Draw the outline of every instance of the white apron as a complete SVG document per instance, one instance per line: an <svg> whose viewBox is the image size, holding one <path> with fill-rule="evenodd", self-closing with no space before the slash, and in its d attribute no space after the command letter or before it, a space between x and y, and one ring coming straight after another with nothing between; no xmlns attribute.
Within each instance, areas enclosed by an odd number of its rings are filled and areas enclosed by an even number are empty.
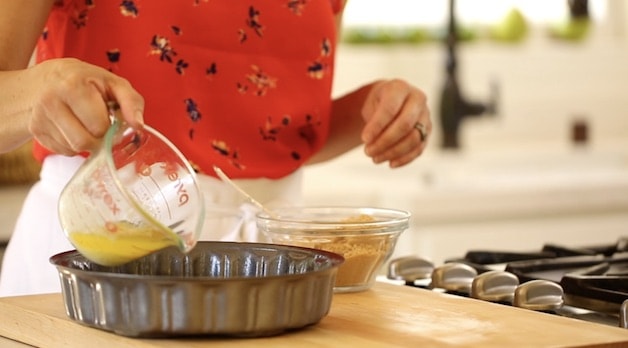
<svg viewBox="0 0 628 348"><path fill-rule="evenodd" d="M66 184L84 160L83 156L69 157L57 155L51 155L44 160L39 181L34 184L26 198L9 243L5 252L0 273L0 296L14 296L61 291L57 270L48 260L51 256L61 252L74 249L65 236L59 223L57 206L59 195ZM200 240L245 241L266 241L257 232L254 219L256 208L244 200L234 189L217 179L209 176L199 175L200 184L204 194L206 209L205 219ZM302 170L279 180L259 179L234 180L237 184L258 200L268 206L297 205L302 202Z"/></svg>

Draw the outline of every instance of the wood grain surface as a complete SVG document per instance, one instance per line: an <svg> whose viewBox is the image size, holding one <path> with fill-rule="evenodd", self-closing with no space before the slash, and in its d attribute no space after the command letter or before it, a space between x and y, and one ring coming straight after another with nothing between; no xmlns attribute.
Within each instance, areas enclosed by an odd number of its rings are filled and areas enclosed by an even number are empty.
<svg viewBox="0 0 628 348"><path fill-rule="evenodd" d="M204 347L215 344L224 347L342 347L346 346L377 347L617 347L628 347L628 330L624 329L541 313L420 289L378 282L372 289L364 292L334 295L331 312L316 325L271 337L252 338L197 337L158 339L131 338L84 326L71 320L66 316L61 294L53 294L0 298L0 336L38 347L88 347L92 348L131 347Z"/></svg>

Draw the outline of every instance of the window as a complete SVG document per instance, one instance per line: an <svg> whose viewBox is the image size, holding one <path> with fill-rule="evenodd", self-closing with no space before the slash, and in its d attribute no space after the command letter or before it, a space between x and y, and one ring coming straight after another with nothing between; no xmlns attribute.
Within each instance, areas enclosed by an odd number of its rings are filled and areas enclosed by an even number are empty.
<svg viewBox="0 0 628 348"><path fill-rule="evenodd" d="M384 26L406 26L441 27L447 23L449 4L449 0L349 0L345 12L343 21L345 27ZM456 0L455 5L456 17L459 23L487 25L495 23L505 16L508 11L514 7L518 8L530 23L543 24L560 22L568 17L568 9L567 0ZM603 19L606 15L607 5L607 0L589 0L589 10L591 17L595 20Z"/></svg>

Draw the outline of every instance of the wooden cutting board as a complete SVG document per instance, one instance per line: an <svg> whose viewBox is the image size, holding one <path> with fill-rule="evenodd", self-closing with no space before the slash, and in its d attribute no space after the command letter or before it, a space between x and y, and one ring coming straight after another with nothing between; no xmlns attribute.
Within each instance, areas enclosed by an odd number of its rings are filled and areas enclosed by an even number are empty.
<svg viewBox="0 0 628 348"><path fill-rule="evenodd" d="M44 347L88 347L92 348L131 347L207 347L210 343L223 347L354 347L517 347L628 347L628 330L537 312L414 288L378 282L374 288L366 292L334 295L333 302L329 315L317 324L304 329L286 333L272 337L242 339L207 337L168 339L144 339L130 338L81 325L68 319L65 313L61 294L51 294L17 297L0 298L0 335L27 344Z"/></svg>

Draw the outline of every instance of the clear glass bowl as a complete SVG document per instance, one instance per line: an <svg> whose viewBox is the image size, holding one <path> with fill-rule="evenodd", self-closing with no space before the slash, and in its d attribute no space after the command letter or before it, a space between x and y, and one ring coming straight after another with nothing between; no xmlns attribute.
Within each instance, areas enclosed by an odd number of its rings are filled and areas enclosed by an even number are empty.
<svg viewBox="0 0 628 348"><path fill-rule="evenodd" d="M319 207L297 207L275 208L272 216L262 212L255 217L259 230L267 236L272 243L306 247L328 251L342 255L346 260L339 268L334 289L335 292L354 292L366 290L370 288L383 264L389 259L393 252L399 236L409 225L410 213L402 210L370 207L352 207L323 206Z"/></svg>

